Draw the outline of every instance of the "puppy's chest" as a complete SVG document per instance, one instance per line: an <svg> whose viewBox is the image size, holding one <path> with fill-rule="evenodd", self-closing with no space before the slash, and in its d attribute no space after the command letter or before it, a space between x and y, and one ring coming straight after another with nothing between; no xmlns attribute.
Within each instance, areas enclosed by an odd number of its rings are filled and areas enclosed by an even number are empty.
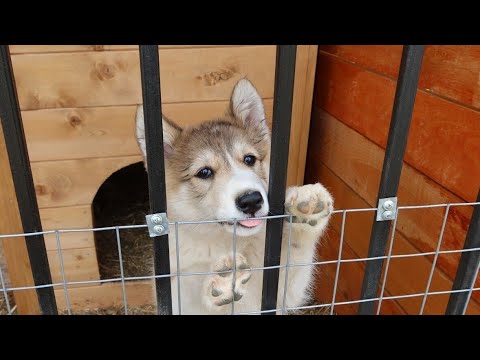
<svg viewBox="0 0 480 360"><path fill-rule="evenodd" d="M235 245L232 236L202 236L198 234L185 234L179 243L180 267L181 271L211 271L215 263L227 256L233 256L234 248L236 253L245 256L251 265L258 266L263 266L260 261L263 257L264 245L264 239L236 237Z"/></svg>

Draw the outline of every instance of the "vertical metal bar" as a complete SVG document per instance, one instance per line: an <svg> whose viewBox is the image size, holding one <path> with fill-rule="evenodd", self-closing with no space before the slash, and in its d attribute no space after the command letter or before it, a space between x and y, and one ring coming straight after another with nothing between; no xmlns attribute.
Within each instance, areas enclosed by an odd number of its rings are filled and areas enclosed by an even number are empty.
<svg viewBox="0 0 480 360"><path fill-rule="evenodd" d="M10 303L8 296L8 293L6 289L6 284L4 279L3 274L1 267L0 268L0 284L4 296L8 314L11 315L12 311Z"/></svg>
<svg viewBox="0 0 480 360"><path fill-rule="evenodd" d="M67 310L68 315L71 315L71 309L69 297L68 292L66 277L64 265L62 249L61 245L60 232L56 229L55 233L57 245L57 248L59 259L60 268L61 272L64 291L65 299Z"/></svg>
<svg viewBox="0 0 480 360"><path fill-rule="evenodd" d="M480 251L471 251L462 253L453 285L452 290L460 290L472 287L476 279L476 274L475 270L480 262ZM463 248L463 250L480 247L480 205L476 205L473 212ZM467 304L468 293L464 292L460 293L455 293L451 294L448 303L446 313L448 315L455 315L462 314ZM480 202L480 190L475 201Z"/></svg>
<svg viewBox="0 0 480 360"><path fill-rule="evenodd" d="M121 278L122 293L123 297L125 315L128 315L128 311L127 298L126 292L125 279L123 261L121 246L120 233L118 225L115 229L116 235L117 246L119 257L120 272Z"/></svg>
<svg viewBox="0 0 480 360"><path fill-rule="evenodd" d="M277 215L284 214L284 206L286 186L292 109L296 56L296 45L277 45L275 77L272 135L268 201L269 200L270 214ZM280 262L284 218L268 219L266 233L264 267L278 266ZM279 268L264 270L261 311L276 309L279 273ZM275 315L275 312L261 313L267 315Z"/></svg>
<svg viewBox="0 0 480 360"><path fill-rule="evenodd" d="M282 315L285 315L286 311L286 300L288 284L288 274L290 263L291 243L292 225L292 221L293 215L289 215L289 224L288 229L289 227L288 240L287 257L285 269L285 274L284 289L283 294L282 311Z"/></svg>
<svg viewBox="0 0 480 360"><path fill-rule="evenodd" d="M385 290L387 279L392 253L396 226L399 214L397 211L397 215L394 221L392 230L390 243L387 260L383 279L382 286L379 298L379 301L377 309L377 315L380 315L382 302L383 302L383 298Z"/></svg>
<svg viewBox="0 0 480 360"><path fill-rule="evenodd" d="M176 256L177 276L177 290L178 300L177 298L178 304L178 315L181 315L181 291L180 287L181 283L180 276L181 273L180 268L179 237L179 233L178 222L175 222L175 229L176 249Z"/></svg>
<svg viewBox="0 0 480 360"><path fill-rule="evenodd" d="M434 273L442 243L445 229L448 218L449 210L451 205L447 205L443 221L435 254L428 280L424 296L422 302L420 311L420 315L422 315L423 314L426 302L429 292Z"/></svg>
<svg viewBox="0 0 480 360"><path fill-rule="evenodd" d="M17 200L24 233L41 232L42 228L40 218L28 153L17 95L14 77L8 45L0 45L0 120L2 124ZM25 238L35 286L51 284L52 280L43 235L36 235ZM58 314L53 287L36 289L40 307L43 314Z"/></svg>
<svg viewBox="0 0 480 360"><path fill-rule="evenodd" d="M235 295L234 290L235 292L236 279L237 263L236 265L237 244L236 234L237 228L237 221L235 218L234 222L233 229L232 248L233 246L232 252L233 250L233 268L232 285L233 297L231 315L234 315L235 307L234 302L235 304Z"/></svg>
<svg viewBox="0 0 480 360"><path fill-rule="evenodd" d="M340 269L344 238L345 227L346 215L346 211L344 210L342 214L341 235L339 247L338 258L336 272L333 291L331 307L330 311L330 315L334 315L334 308L335 302L338 283Z"/></svg>
<svg viewBox="0 0 480 360"><path fill-rule="evenodd" d="M380 184L377 201L382 198L391 197L396 197L399 183L408 136L417 90L424 50L424 46L406 45L403 50L393 109ZM376 298L383 265L383 259L367 261L360 299ZM391 221L374 221L371 234L368 257L376 257L385 255ZM374 300L360 303L358 314L373 314L375 306Z"/></svg>
<svg viewBox="0 0 480 360"><path fill-rule="evenodd" d="M480 273L480 262L478 262L475 273L474 280L471 285L465 302L465 305L462 311L462 315L465 315L468 307L468 305L472 295L475 283L475 281L478 277Z"/></svg>
<svg viewBox="0 0 480 360"><path fill-rule="evenodd" d="M151 213L167 213L165 178L162 117L161 102L160 78L158 45L139 45L141 73L143 104L145 126L146 156L148 171L149 197ZM166 234L154 238L154 267L155 275L163 275L170 274L169 250L168 235ZM155 279L156 285L157 310L159 314L172 314L171 278L167 277Z"/></svg>

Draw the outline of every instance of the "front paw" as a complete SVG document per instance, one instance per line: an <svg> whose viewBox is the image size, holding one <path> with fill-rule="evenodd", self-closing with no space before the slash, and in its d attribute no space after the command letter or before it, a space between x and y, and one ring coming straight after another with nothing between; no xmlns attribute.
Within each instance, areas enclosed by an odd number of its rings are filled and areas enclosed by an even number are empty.
<svg viewBox="0 0 480 360"><path fill-rule="evenodd" d="M215 272L221 272L221 273L211 275L208 279L206 285L206 295L205 302L209 308L220 307L232 303L232 301L239 301L246 293L246 283L250 280L251 274L250 268L245 257L241 254L237 254L236 259L235 285L233 285L233 271L234 265L232 256L227 256L223 258L215 264L214 269Z"/></svg>
<svg viewBox="0 0 480 360"><path fill-rule="evenodd" d="M304 223L315 227L321 220L326 219L330 216L333 210L333 199L331 195L325 187L319 183L295 187L288 188L286 193L285 210L287 214L293 215L292 222L297 223Z"/></svg>

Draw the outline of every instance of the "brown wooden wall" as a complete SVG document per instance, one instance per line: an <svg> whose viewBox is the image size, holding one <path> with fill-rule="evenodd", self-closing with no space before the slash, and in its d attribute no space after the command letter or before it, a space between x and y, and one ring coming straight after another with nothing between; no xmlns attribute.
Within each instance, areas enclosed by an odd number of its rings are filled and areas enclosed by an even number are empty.
<svg viewBox="0 0 480 360"><path fill-rule="evenodd" d="M402 46L319 46L315 90L305 177L305 183L320 181L330 189L334 196L336 209L376 207L376 200L402 50ZM480 46L427 46L426 48L398 196L400 205L415 205L475 201L480 181ZM445 208L401 210L398 220L393 249L393 254L410 254L434 251L437 245ZM386 296L424 293L434 256L392 259L386 284ZM367 256L369 239L374 213L348 213L342 258L359 258ZM462 249L472 211L472 207L455 207L450 210L441 250ZM355 262L341 265L336 301L359 300L365 263ZM450 290L458 264L459 254L439 255L430 291ZM319 250L322 260L332 260L338 257L341 216L335 215L332 225ZM382 304L382 314L417 314L421 308L422 296L386 301ZM331 301L336 266L332 265L320 268L316 296L319 301ZM427 298L425 314L444 314L449 295L435 295ZM480 292L474 292L467 313L480 314ZM341 314L356 312L357 305L336 306L336 311Z"/></svg>

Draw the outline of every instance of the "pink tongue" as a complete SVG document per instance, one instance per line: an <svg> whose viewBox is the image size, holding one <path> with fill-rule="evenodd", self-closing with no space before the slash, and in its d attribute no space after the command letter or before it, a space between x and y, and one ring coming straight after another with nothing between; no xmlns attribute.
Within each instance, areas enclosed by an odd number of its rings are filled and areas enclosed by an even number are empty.
<svg viewBox="0 0 480 360"><path fill-rule="evenodd" d="M254 219L250 220L243 220L239 221L240 224L246 227L254 227L260 225L262 222L262 220Z"/></svg>

